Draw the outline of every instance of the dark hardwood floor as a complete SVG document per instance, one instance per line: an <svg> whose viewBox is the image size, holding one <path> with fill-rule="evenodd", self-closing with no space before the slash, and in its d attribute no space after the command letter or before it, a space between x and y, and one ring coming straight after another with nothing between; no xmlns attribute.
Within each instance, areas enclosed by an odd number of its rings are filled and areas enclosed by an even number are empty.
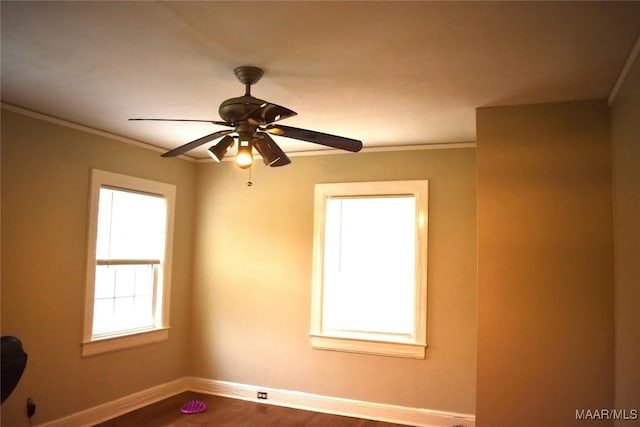
<svg viewBox="0 0 640 427"><path fill-rule="evenodd" d="M144 426L163 427L174 426L178 427L207 426L232 427L264 427L268 426L279 427L307 426L318 427L398 427L402 425L342 416L326 414L234 399L189 392L185 392L97 425L101 427L115 427ZM207 410L198 414L185 415L180 412L181 407L187 400L200 400L206 402Z"/></svg>

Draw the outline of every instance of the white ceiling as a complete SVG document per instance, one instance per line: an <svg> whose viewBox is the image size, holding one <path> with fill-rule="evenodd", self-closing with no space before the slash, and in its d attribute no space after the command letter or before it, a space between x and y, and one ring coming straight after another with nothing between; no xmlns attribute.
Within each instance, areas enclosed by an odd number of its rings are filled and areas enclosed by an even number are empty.
<svg viewBox="0 0 640 427"><path fill-rule="evenodd" d="M238 65L254 65L265 69L265 75L252 91L253 95L296 111L298 116L287 119L283 124L361 139L366 147L470 141L475 140L475 107L608 98L640 33L640 2L168 2L1 2L1 94L3 102L167 149L173 148L219 129L213 124L129 122L132 117L182 118L219 120L218 105L225 99L242 95L245 91L232 72ZM317 150L319 146L280 137L278 141L286 151ZM195 157L205 157L204 148L189 153Z"/></svg>

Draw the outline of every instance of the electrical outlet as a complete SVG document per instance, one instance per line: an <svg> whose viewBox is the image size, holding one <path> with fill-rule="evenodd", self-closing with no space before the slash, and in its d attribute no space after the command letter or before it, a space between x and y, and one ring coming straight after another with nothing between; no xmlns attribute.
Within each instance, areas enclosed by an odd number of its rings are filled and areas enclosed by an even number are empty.
<svg viewBox="0 0 640 427"><path fill-rule="evenodd" d="M259 391L257 393L257 399L266 400L268 397L267 392L263 392Z"/></svg>
<svg viewBox="0 0 640 427"><path fill-rule="evenodd" d="M35 414L36 410L36 405L32 398L29 397L27 400L27 405L26 403L27 410L27 414L28 418L30 418Z"/></svg>

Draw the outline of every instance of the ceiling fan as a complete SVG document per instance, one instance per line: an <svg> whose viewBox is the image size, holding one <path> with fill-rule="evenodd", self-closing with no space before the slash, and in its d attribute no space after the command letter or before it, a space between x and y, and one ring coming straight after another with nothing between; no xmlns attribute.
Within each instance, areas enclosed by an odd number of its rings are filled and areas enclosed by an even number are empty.
<svg viewBox="0 0 640 427"><path fill-rule="evenodd" d="M219 114L224 121L187 119L133 118L128 120L192 122L205 122L232 128L218 131L195 140L164 153L161 157L171 157L178 156L209 142L221 138L217 143L209 148L208 152L215 161L220 162L237 141L238 147L236 158L237 165L242 168L249 168L253 163L253 147L258 152L267 166L276 167L287 165L292 162L270 136L271 134L296 139L357 153L362 147L362 142L358 140L319 132L276 124L279 121L296 115L297 113L287 108L251 96L251 86L259 81L263 74L263 69L251 66L236 67L234 72L239 81L245 85L246 90L243 96L224 100L219 108Z"/></svg>

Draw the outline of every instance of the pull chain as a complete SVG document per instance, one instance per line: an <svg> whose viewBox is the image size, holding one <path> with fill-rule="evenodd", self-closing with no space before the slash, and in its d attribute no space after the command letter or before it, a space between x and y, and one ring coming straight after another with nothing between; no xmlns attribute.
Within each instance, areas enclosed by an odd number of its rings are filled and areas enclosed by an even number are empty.
<svg viewBox="0 0 640 427"><path fill-rule="evenodd" d="M249 180L247 182L247 186L251 187L253 184L253 182L251 180L252 169L250 166L249 171Z"/></svg>

